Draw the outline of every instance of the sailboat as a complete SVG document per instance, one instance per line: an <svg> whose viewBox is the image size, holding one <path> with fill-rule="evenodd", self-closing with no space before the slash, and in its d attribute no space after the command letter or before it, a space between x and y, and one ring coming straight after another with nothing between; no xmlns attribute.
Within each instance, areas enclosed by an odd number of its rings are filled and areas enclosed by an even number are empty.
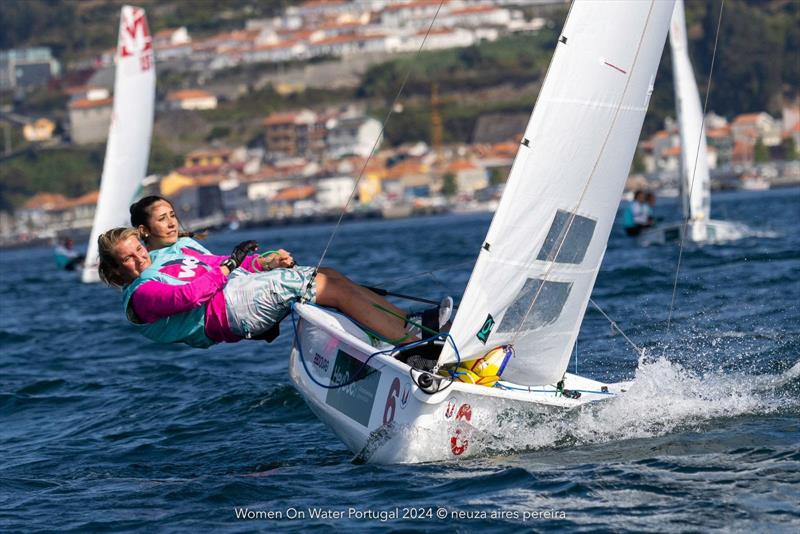
<svg viewBox="0 0 800 534"><path fill-rule="evenodd" d="M683 221L659 225L641 233L637 241L643 246L680 241L683 233L683 241L693 243L710 243L728 241L742 238L749 232L744 224L710 219L710 178L708 165L706 137L700 97L689 56L683 0L676 0L669 32L673 69L674 89L681 147L680 162L680 194L682 202Z"/></svg>
<svg viewBox="0 0 800 534"><path fill-rule="evenodd" d="M498 207L484 241L475 245L478 257L449 334L432 369L410 366L406 351L384 343L377 345L359 326L341 313L306 302L294 305L292 316L296 332L289 365L290 378L314 413L328 425L361 462L400 463L455 459L481 453L479 435L491 434L499 416L511 409L546 415L624 394L626 382L609 384L565 372L602 259L649 101L672 13L673 1L654 0L637 2L576 0L572 5ZM494 387L462 382L447 373L461 362L478 358L500 347L511 347L514 354Z"/></svg>
<svg viewBox="0 0 800 534"><path fill-rule="evenodd" d="M122 6L117 50L115 57L116 66L113 109L101 181L99 197L81 276L83 283L99 282L97 237L103 232L114 227L129 225L129 207L140 188L147 169L153 122L155 91L155 66L152 41L144 10L140 7Z"/></svg>

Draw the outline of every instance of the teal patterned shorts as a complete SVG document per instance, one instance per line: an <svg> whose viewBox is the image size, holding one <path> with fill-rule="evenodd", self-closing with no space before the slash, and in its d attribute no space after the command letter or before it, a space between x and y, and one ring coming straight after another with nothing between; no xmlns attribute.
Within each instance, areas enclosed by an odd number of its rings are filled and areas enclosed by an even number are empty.
<svg viewBox="0 0 800 534"><path fill-rule="evenodd" d="M314 267L298 266L291 269L282 268L264 272L249 273L241 269L233 270L223 291L230 328L235 335L245 338L262 334L289 314L292 304L302 298L313 303L316 298L316 281L312 278Z"/></svg>

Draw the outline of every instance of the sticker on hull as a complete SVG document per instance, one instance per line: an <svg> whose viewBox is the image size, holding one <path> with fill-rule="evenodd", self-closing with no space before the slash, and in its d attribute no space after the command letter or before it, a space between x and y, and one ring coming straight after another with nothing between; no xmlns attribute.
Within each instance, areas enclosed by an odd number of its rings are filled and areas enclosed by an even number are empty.
<svg viewBox="0 0 800 534"><path fill-rule="evenodd" d="M348 384L345 386L328 390L326 398L327 404L363 426L368 426L376 391L379 385L381 372L368 366L364 366L362 362L340 349L337 353L330 380L331 385Z"/></svg>

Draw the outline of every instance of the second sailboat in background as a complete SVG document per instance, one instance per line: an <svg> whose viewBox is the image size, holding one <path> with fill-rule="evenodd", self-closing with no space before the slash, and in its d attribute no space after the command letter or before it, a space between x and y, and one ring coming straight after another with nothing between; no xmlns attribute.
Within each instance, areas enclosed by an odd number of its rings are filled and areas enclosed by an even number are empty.
<svg viewBox="0 0 800 534"><path fill-rule="evenodd" d="M710 180L706 137L703 110L689 55L683 0L676 0L669 33L673 68L673 81L681 147L679 180L682 205L683 220L659 225L641 232L638 243L646 246L680 241L701 244L736 240L752 233L744 224L710 219Z"/></svg>

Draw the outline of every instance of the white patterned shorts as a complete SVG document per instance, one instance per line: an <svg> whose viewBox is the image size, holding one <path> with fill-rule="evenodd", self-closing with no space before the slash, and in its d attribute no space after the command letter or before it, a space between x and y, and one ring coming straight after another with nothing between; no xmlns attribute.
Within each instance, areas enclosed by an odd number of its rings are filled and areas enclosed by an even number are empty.
<svg viewBox="0 0 800 534"><path fill-rule="evenodd" d="M282 268L264 272L249 273L241 269L233 270L223 291L230 329L236 335L244 338L261 335L289 314L292 304L302 298L314 303L316 296L316 281L312 278L314 267L297 266L291 269Z"/></svg>

